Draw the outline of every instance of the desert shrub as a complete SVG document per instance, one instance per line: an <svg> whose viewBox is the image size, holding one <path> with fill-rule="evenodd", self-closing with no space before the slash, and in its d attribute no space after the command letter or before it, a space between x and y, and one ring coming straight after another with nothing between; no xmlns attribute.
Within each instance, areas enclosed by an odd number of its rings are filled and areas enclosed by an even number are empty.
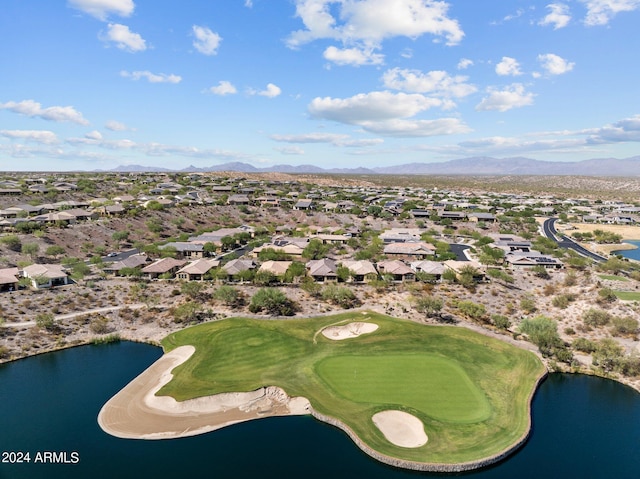
<svg viewBox="0 0 640 479"><path fill-rule="evenodd" d="M571 294L563 294L557 296L553 298L552 303L553 306L561 309L565 309L568 307L569 303L574 301L575 299L575 295Z"/></svg>
<svg viewBox="0 0 640 479"><path fill-rule="evenodd" d="M55 329L55 322L53 314L49 313L41 313L36 316L35 320L38 327L42 329L51 330Z"/></svg>
<svg viewBox="0 0 640 479"><path fill-rule="evenodd" d="M561 349L565 346L558 334L556 321L544 316L537 316L537 317L523 320L518 328L520 332L526 334L533 343L537 345L541 352L545 355L552 355L557 349Z"/></svg>
<svg viewBox="0 0 640 479"><path fill-rule="evenodd" d="M473 301L460 301L457 305L458 310L463 314L473 319L478 320L483 319L486 315L486 309L484 305L472 302Z"/></svg>
<svg viewBox="0 0 640 479"><path fill-rule="evenodd" d="M534 299L528 296L523 298L522 298L520 302L520 307L525 313L530 314L536 311L537 309Z"/></svg>
<svg viewBox="0 0 640 479"><path fill-rule="evenodd" d="M635 336L638 331L638 320L634 318L630 317L613 317L611 321L612 325L611 332L616 335L631 335Z"/></svg>
<svg viewBox="0 0 640 479"><path fill-rule="evenodd" d="M583 323L588 326L595 327L608 325L611 319L611 314L605 311L592 308L585 312L582 317Z"/></svg>
<svg viewBox="0 0 640 479"><path fill-rule="evenodd" d="M587 353L593 353L597 348L596 343L584 337L580 337L575 339L572 344L573 348L579 351Z"/></svg>
<svg viewBox="0 0 640 479"><path fill-rule="evenodd" d="M543 286L543 294L546 296L550 296L556 293L557 289L556 285L552 283L550 283Z"/></svg>
<svg viewBox="0 0 640 479"><path fill-rule="evenodd" d="M239 290L232 286L228 285L222 285L212 295L214 299L221 302L229 307L238 307L243 305L244 301L244 296Z"/></svg>
<svg viewBox="0 0 640 479"><path fill-rule="evenodd" d="M444 302L441 298L436 297L432 296L423 296L418 298L415 305L416 310L424 314L429 317L438 315L442 309Z"/></svg>
<svg viewBox="0 0 640 479"><path fill-rule="evenodd" d="M103 334L107 333L109 329L108 324L109 326L109 320L105 317L101 316L96 318L91 321L89 327L90 331L96 334Z"/></svg>
<svg viewBox="0 0 640 479"><path fill-rule="evenodd" d="M323 289L321 295L323 300L340 306L346 309L355 307L360 303L353 291L347 287L341 287L336 285L330 284Z"/></svg>
<svg viewBox="0 0 640 479"><path fill-rule="evenodd" d="M610 288L601 288L598 292L598 296L597 300L598 304L608 304L616 301L617 297L614 291Z"/></svg>
<svg viewBox="0 0 640 479"><path fill-rule="evenodd" d="M295 303L288 298L284 293L277 289L273 288L261 288L252 296L249 309L252 313L265 312L272 315L286 316L290 316L294 315L297 309Z"/></svg>
<svg viewBox="0 0 640 479"><path fill-rule="evenodd" d="M202 309L202 306L198 303L191 301L192 302L187 302L175 307L170 310L173 315L175 323L189 322L197 319L198 315Z"/></svg>
<svg viewBox="0 0 640 479"><path fill-rule="evenodd" d="M593 354L593 364L600 367L606 371L613 371L619 364L623 356L624 351L621 345L618 344L615 340L608 338L600 339L596 344L596 349Z"/></svg>
<svg viewBox="0 0 640 479"><path fill-rule="evenodd" d="M500 329L505 330L509 328L511 324L511 323L510 319L506 316L497 314L492 314L491 318L495 326Z"/></svg>

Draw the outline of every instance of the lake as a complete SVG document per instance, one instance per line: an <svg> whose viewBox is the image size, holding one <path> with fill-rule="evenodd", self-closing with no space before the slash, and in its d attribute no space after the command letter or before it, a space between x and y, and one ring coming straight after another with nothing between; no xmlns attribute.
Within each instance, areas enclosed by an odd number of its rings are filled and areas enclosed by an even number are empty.
<svg viewBox="0 0 640 479"><path fill-rule="evenodd" d="M29 358L0 366L0 451L30 452L31 462L19 464L0 463L0 479L151 478L201 477L224 478L355 478L407 478L444 476L396 469L381 464L362 453L342 431L307 417L269 418L236 425L204 435L181 439L156 441L124 440L109 436L100 429L96 421L99 410L108 399L161 355L161 349L148 345L123 341L115 344L85 346ZM616 382L588 376L553 374L540 386L533 403L533 433L526 445L510 458L488 469L457 475L472 478L544 478L567 477L596 478L637 478L640 470L640 394ZM55 458L78 463L60 464L33 463L38 452L42 458L44 452L66 453Z"/></svg>
<svg viewBox="0 0 640 479"><path fill-rule="evenodd" d="M632 259L640 261L640 240L635 240L633 241L624 241L624 243L628 243L637 246L637 248L632 250L624 250L613 252L620 255L626 258Z"/></svg>

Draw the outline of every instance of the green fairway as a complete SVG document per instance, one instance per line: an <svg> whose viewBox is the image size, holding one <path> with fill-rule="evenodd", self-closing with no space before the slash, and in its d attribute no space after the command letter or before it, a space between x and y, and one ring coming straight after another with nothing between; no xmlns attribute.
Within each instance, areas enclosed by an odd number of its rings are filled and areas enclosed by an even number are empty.
<svg viewBox="0 0 640 479"><path fill-rule="evenodd" d="M640 301L640 292L618 291L614 291L614 293L620 300L629 301Z"/></svg>
<svg viewBox="0 0 640 479"><path fill-rule="evenodd" d="M193 345L197 350L188 361L173 370L174 378L157 393L181 400L224 392L249 391L264 386L281 386L290 396L305 396L319 413L336 418L351 428L366 445L386 455L410 461L447 464L474 461L494 455L513 445L527 430L529 418L529 401L537 379L545 372L542 363L531 353L463 328L423 325L372 313L347 313L330 317L278 320L259 320L236 318L199 325L172 334L162 341L166 352L182 345ZM412 449L395 446L386 439L373 423L372 415L389 409L406 411L420 419L429 438L426 445ZM380 326L375 332L339 341L328 339L318 332L331 325L344 325L352 321L368 321Z"/></svg>
<svg viewBox="0 0 640 479"><path fill-rule="evenodd" d="M629 281L629 279L625 277L613 275L609 275L601 274L597 276L604 280L618 281L627 282Z"/></svg>

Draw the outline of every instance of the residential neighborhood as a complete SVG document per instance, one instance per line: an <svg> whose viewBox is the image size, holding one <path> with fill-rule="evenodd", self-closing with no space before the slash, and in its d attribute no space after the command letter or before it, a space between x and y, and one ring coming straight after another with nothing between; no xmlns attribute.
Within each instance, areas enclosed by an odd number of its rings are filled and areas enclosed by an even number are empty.
<svg viewBox="0 0 640 479"><path fill-rule="evenodd" d="M19 325L29 319L53 314L35 299L55 304L54 313L80 314L94 305L121 308L127 313L114 312L104 333L130 334L143 339L189 324L236 314L305 315L366 306L390 314L426 322L472 322L488 332L522 338L518 324L535 313L550 313L566 346L581 334L596 342L598 330L583 326L581 317L598 305L598 293L618 298L610 307L612 317L637 318L640 271L637 263L617 255L640 228L640 202L605 199L598 196L492 191L482 188L408 184L404 187L352 178L186 173L133 173L99 174L4 174L0 179L0 314L4 325L0 339L0 361L22 357L35 347L48 348L89 340L91 321L57 338L50 333L35 337ZM549 355L568 367L592 368L598 360L574 348L570 354L554 350ZM253 299L264 288L277 292L289 302L286 308L254 306ZM640 350L635 333L613 334L630 359ZM134 317L145 318L142 324L129 323ZM146 308L129 312L130 305Z"/></svg>

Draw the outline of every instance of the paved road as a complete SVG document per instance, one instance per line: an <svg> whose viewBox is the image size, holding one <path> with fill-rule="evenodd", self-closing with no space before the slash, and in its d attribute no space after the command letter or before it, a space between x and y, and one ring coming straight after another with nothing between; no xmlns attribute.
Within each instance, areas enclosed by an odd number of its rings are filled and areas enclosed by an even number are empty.
<svg viewBox="0 0 640 479"><path fill-rule="evenodd" d="M469 249L470 247L469 245L463 244L451 244L450 247L452 253L456 254L456 260L459 261L469 261L469 259L465 254L465 250Z"/></svg>
<svg viewBox="0 0 640 479"><path fill-rule="evenodd" d="M116 262L121 261L131 256L139 253L140 251L139 250L134 248L135 249L128 250L123 252L119 252L114 256L110 256L112 257L106 256L102 257L102 261L105 262Z"/></svg>
<svg viewBox="0 0 640 479"><path fill-rule="evenodd" d="M568 237L557 232L555 228L555 223L558 218L553 218L553 217L545 220L543 224L543 232L546 237L553 240L558 243L559 246L566 249L570 249L575 251L579 254L597 262L603 262L607 261L607 258L596 254L586 249Z"/></svg>
<svg viewBox="0 0 640 479"><path fill-rule="evenodd" d="M134 309L140 309L146 306L146 304L138 303L134 304L99 308L55 316L53 321L59 321L89 314L110 312L120 310L125 308ZM9 328L26 327L35 326L37 321L26 321L28 322L10 323L6 323L1 326Z"/></svg>

